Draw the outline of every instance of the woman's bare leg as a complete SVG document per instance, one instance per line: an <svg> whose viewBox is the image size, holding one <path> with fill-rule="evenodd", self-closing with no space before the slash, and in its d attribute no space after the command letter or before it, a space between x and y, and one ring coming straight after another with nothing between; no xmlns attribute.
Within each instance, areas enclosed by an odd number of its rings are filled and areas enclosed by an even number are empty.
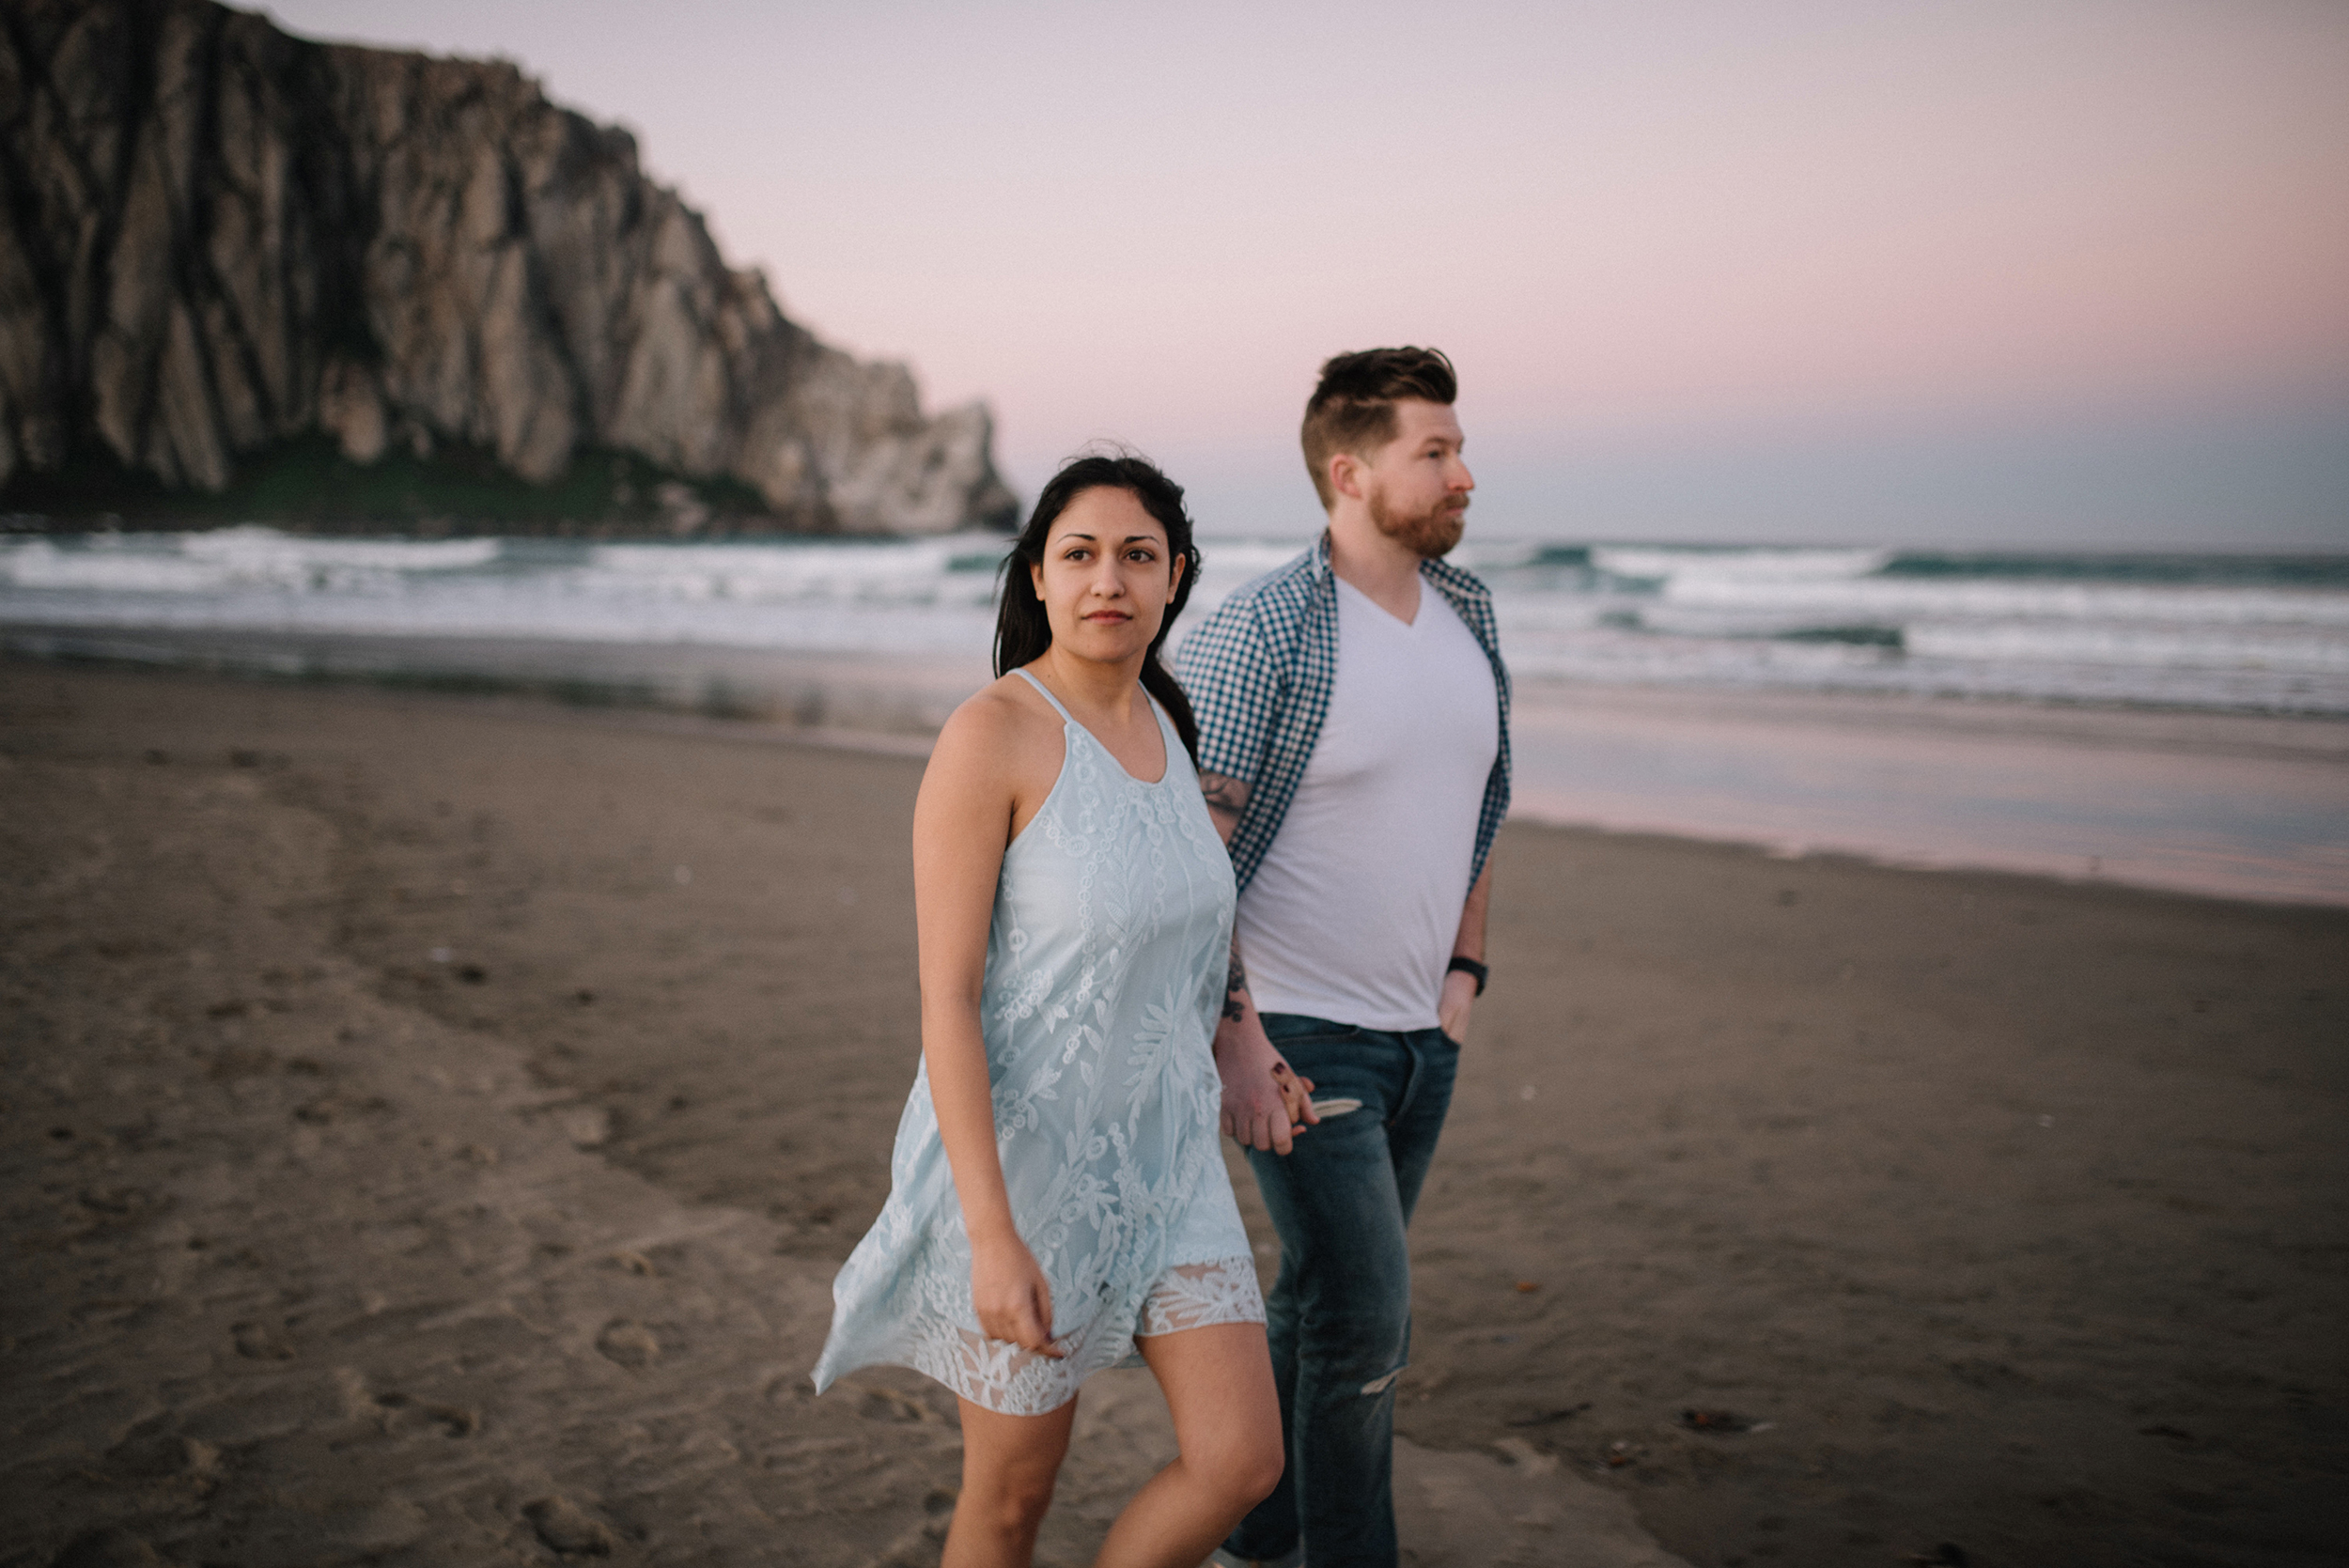
<svg viewBox="0 0 2349 1568"><path fill-rule="evenodd" d="M941 1568L1029 1568L1039 1527L1050 1504L1057 1474L1067 1449L1077 1407L1075 1399L1042 1416L1005 1416L962 1398L959 1402L964 1447L963 1482L944 1547Z"/></svg>
<svg viewBox="0 0 2349 1568"><path fill-rule="evenodd" d="M1284 1467L1279 1409L1263 1325L1224 1324L1136 1340L1169 1403L1178 1439L1178 1456L1140 1491L1117 1518L1096 1560L1096 1568L1196 1568L1254 1504L1272 1490Z"/></svg>

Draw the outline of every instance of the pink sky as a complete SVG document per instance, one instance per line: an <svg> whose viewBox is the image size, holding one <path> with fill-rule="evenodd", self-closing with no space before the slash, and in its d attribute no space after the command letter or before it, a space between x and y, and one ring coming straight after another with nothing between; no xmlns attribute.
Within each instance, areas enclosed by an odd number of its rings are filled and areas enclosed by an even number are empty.
<svg viewBox="0 0 2349 1568"><path fill-rule="evenodd" d="M1096 435L1134 442L1190 483L1211 529L1299 531L1314 515L1291 435L1318 360L1339 349L1408 340L1441 345L1459 362L1483 520L1512 531L1643 536L2349 544L2349 5L2077 0L1957 6L1893 3L1203 7L624 4L610 0L283 0L272 12L301 34L519 59L561 101L637 131L648 168L703 208L731 259L765 267L786 310L843 348L910 361L933 402L988 399L1013 481L1031 492L1062 454Z"/></svg>

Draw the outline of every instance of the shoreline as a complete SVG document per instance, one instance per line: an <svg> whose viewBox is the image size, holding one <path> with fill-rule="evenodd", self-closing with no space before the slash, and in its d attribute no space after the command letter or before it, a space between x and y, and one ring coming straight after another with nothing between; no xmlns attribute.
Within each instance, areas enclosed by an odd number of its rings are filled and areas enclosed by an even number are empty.
<svg viewBox="0 0 2349 1568"><path fill-rule="evenodd" d="M2285 905L2349 907L2349 722L2325 718L1913 697L1548 686L1532 688L1512 722L1519 762L1517 815L1563 824L1748 845L1780 857L1844 853L1882 865L1921 870L1985 870Z"/></svg>
<svg viewBox="0 0 2349 1568"><path fill-rule="evenodd" d="M1984 871L2290 907L2349 908L2349 719L1889 694L1612 686L1535 679L1517 683L1516 820L1618 834L1651 835L1739 847L1779 859L1839 856L1908 871ZM0 660L364 691L450 695L565 712L654 717L741 729L743 736L921 755L947 713L988 677L984 663L922 655L786 654L719 647L18 628L0 630Z"/></svg>
<svg viewBox="0 0 2349 1568"><path fill-rule="evenodd" d="M532 682L444 685L376 676L223 669L78 658L52 660L0 646L0 671L16 666L144 675L205 684L254 685L424 708L453 702L484 717L516 722L585 726L755 747L799 748L906 759L927 759L934 736L845 725L805 725L728 710L630 701L594 688L583 695ZM1549 817L1513 810L1510 822L1610 842L1708 850L1763 862L1837 863L1865 870L1994 879L2254 908L2332 911L2332 902L2255 897L2030 869L1875 856L1826 845L1806 845L1794 849L1766 841ZM1636 695L1683 696L1673 689L1628 689ZM1843 706L1844 697L1803 698L1826 709ZM1913 699L1860 697L1854 702L1907 706ZM2341 750L2349 753L2349 722L2340 722ZM2137 710L2082 709L2088 712L2126 716ZM1572 688L1611 694L1627 689ZM2331 747L2290 748L2290 755ZM2235 718L2196 713L2193 718Z"/></svg>
<svg viewBox="0 0 2349 1568"><path fill-rule="evenodd" d="M585 706L647 706L734 717L788 714L793 677L869 670L885 682L966 694L987 677L984 656L746 647L736 644L262 630L27 621L0 623L0 656L35 661L180 670L235 679L284 679L550 697ZM1594 681L1524 675L1513 681L1517 703L1537 709L1573 702L1651 707L1684 717L1808 719L1849 726L1909 720L1908 728L1983 734L2066 735L2280 756L2349 757L2349 713L2217 708L2187 704L1755 686ZM722 701L701 707L690 676L723 677L730 674L749 683L748 697L765 697L763 707L740 711Z"/></svg>

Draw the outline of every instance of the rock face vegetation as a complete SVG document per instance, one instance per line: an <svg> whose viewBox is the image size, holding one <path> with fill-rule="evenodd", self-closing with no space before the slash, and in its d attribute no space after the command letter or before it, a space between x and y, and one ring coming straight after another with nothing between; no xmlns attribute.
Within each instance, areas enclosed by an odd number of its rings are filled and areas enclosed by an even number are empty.
<svg viewBox="0 0 2349 1568"><path fill-rule="evenodd" d="M714 524L819 532L926 532L1008 520L1015 503L992 466L990 415L977 403L926 417L904 365L858 363L784 317L760 274L728 268L698 214L640 170L633 138L554 105L515 66L309 42L208 0L12 0L0 10L0 508L62 513L286 495L288 471L343 486L373 520L420 521L455 493L477 504L444 525L592 525L634 517L684 532Z"/></svg>

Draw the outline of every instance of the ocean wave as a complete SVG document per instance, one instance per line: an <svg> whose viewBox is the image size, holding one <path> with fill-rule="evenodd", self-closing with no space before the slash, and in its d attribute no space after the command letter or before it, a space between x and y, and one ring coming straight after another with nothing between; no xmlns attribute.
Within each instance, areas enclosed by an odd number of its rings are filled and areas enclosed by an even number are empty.
<svg viewBox="0 0 2349 1568"><path fill-rule="evenodd" d="M1834 641L1736 640L1595 636L1519 642L1506 647L1513 675L1521 681L1548 678L1592 684L1859 692L2031 702L2089 703L2349 718L2349 670L2301 671L2254 667L1982 659L1926 654L1914 648Z"/></svg>
<svg viewBox="0 0 2349 1568"><path fill-rule="evenodd" d="M1595 570L1620 580L1664 582L1673 586L1701 582L1771 584L1836 582L1863 578L1883 568L1894 553L1885 549L1815 548L1602 547L1589 549L1588 562Z"/></svg>
<svg viewBox="0 0 2349 1568"><path fill-rule="evenodd" d="M2040 700L2152 702L2282 711L2349 711L2349 557L2336 585L2319 557L1973 555L1880 549L1639 546L1470 537L1454 558L1490 582L1506 656L1519 675L1587 680L1952 692ZM0 623L722 646L766 650L983 653L989 643L1003 536L974 534L911 540L810 538L645 543L479 538L443 540L317 538L240 527L209 533L0 538ZM1188 618L1193 626L1237 587L1296 556L1305 541L1209 536Z"/></svg>
<svg viewBox="0 0 2349 1568"><path fill-rule="evenodd" d="M2153 552L2109 553L2100 552L2053 553L1900 551L1885 566L1882 575L1899 578L2052 581L2227 586L2264 585L2332 589L2349 589L2349 555Z"/></svg>
<svg viewBox="0 0 2349 1568"><path fill-rule="evenodd" d="M2046 621L2349 626L2349 594L2307 589L1905 580L1877 577L1833 581L1695 576L1673 577L1661 588L1661 600L1677 607L1821 617L1894 621Z"/></svg>
<svg viewBox="0 0 2349 1568"><path fill-rule="evenodd" d="M984 571L972 564L982 557L968 539L949 538L867 544L607 545L596 547L585 563L558 578L557 587L583 595L620 599L651 598L781 604L806 601L905 605L991 603L993 561L1000 561L1003 548L998 542Z"/></svg>
<svg viewBox="0 0 2349 1568"><path fill-rule="evenodd" d="M239 594L211 597L169 596L144 599L0 593L0 624L412 638L446 638L723 647L783 652L966 653L988 648L995 620L991 607L923 606L914 613L820 602L784 605L678 598L615 601L531 585L482 582L430 595L386 596Z"/></svg>
<svg viewBox="0 0 2349 1568"><path fill-rule="evenodd" d="M308 539L257 526L185 535L104 535L61 541L39 538L0 541L0 582L37 590L190 596L259 587L292 592L343 593L394 590L410 574L438 574L482 567L498 560L503 545L496 539L429 541Z"/></svg>
<svg viewBox="0 0 2349 1568"><path fill-rule="evenodd" d="M266 527L252 525L174 536L185 556L254 572L302 571L321 567L408 572L440 572L480 567L496 561L505 546L496 537L435 540L355 539L322 538L290 535Z"/></svg>
<svg viewBox="0 0 2349 1568"><path fill-rule="evenodd" d="M1903 645L1920 656L1975 661L2129 665L2152 669L2232 669L2316 674L2349 674L2349 637L2318 633L2246 632L2228 626L2182 629L2173 626L2008 624L1968 625L1924 623L1903 629Z"/></svg>

